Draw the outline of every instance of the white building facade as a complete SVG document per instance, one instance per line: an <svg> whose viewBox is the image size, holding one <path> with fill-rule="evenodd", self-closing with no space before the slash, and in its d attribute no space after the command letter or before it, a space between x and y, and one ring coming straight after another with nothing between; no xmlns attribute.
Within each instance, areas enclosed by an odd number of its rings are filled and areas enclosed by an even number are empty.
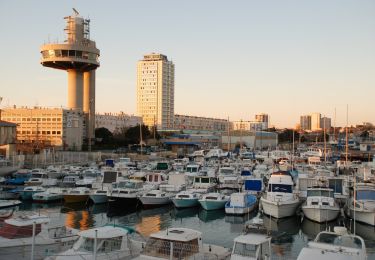
<svg viewBox="0 0 375 260"><path fill-rule="evenodd" d="M113 133L123 128L133 127L142 123L142 118L138 116L130 115L121 112L119 113L112 113L96 114L95 119L95 128L102 128L102 127L106 128Z"/></svg>
<svg viewBox="0 0 375 260"><path fill-rule="evenodd" d="M174 122L174 85L175 67L171 60L170 62L165 55L156 53L144 55L143 60L140 60L137 65L137 112L138 116L142 117L143 123L148 126L151 127L155 125L160 129L172 129Z"/></svg>

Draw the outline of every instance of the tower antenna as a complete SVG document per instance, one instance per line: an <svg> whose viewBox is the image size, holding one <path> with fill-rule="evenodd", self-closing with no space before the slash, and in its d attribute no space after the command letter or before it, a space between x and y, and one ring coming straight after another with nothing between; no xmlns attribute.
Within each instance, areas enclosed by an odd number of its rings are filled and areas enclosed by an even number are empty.
<svg viewBox="0 0 375 260"><path fill-rule="evenodd" d="M79 13L75 8L74 8L72 8L76 16L77 15L78 17Z"/></svg>

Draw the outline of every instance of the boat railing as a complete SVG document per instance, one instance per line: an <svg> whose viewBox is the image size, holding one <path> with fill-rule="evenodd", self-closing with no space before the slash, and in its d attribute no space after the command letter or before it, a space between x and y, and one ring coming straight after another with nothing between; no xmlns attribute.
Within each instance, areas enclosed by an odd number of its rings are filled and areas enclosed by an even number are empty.
<svg viewBox="0 0 375 260"><path fill-rule="evenodd" d="M214 259L219 259L219 256L213 252L201 252L199 244L191 243L195 240L187 242L171 241L165 240L160 239L153 241L147 243L142 253L140 254L154 257L177 260L182 259L209 259L207 260Z"/></svg>

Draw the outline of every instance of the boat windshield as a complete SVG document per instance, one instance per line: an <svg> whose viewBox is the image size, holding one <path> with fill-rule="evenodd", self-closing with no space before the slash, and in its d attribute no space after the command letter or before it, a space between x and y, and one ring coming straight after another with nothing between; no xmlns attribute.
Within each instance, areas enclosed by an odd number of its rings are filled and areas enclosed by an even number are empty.
<svg viewBox="0 0 375 260"><path fill-rule="evenodd" d="M375 190L358 190L360 191L356 191L356 199L359 200L375 200Z"/></svg>
<svg viewBox="0 0 375 260"><path fill-rule="evenodd" d="M43 174L37 173L32 173L32 178L42 178L45 176Z"/></svg>
<svg viewBox="0 0 375 260"><path fill-rule="evenodd" d="M307 192L307 196L318 196L329 197L333 198L334 196L333 191L325 190L308 190Z"/></svg>
<svg viewBox="0 0 375 260"><path fill-rule="evenodd" d="M252 244L248 244L237 242L236 242L234 247L233 254L242 256L250 258L256 259L257 246Z"/></svg>
<svg viewBox="0 0 375 260"><path fill-rule="evenodd" d="M362 241L356 237L352 236L341 236L336 234L328 233L320 233L318 237L316 241L316 242L329 244L339 246L352 248L361 249L362 247Z"/></svg>
<svg viewBox="0 0 375 260"><path fill-rule="evenodd" d="M100 253L105 253L114 251L119 250L121 249L122 237L112 237L114 238L99 239L98 237L97 242L97 252ZM80 251L93 252L94 248L94 238L82 238L83 242L79 245L77 249Z"/></svg>
<svg viewBox="0 0 375 260"><path fill-rule="evenodd" d="M127 188L134 189L135 187L135 183L133 182L121 182L118 184L118 188Z"/></svg>
<svg viewBox="0 0 375 260"><path fill-rule="evenodd" d="M194 239L189 241L184 242L178 241L171 241L162 239L154 238L150 238L147 243L142 254L145 255L154 257L170 259L171 248L171 242L173 242L173 259L187 259L191 256L199 252L198 239Z"/></svg>
<svg viewBox="0 0 375 260"><path fill-rule="evenodd" d="M226 169L222 168L221 170L220 168L220 174L225 175L229 175L234 173L234 170L232 169Z"/></svg>
<svg viewBox="0 0 375 260"><path fill-rule="evenodd" d="M192 166L194 167L189 167L189 165L186 169L186 171L191 173L194 172L198 172L198 167Z"/></svg>
<svg viewBox="0 0 375 260"><path fill-rule="evenodd" d="M292 193L292 185L280 184L269 184L269 188L268 191L277 192Z"/></svg>

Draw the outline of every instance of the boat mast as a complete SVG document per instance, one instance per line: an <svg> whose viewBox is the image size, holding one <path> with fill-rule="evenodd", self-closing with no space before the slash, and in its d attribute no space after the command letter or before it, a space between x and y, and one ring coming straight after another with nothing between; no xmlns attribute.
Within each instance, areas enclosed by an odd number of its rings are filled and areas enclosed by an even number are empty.
<svg viewBox="0 0 375 260"><path fill-rule="evenodd" d="M326 118L324 115L323 119L324 117L323 125L324 145L324 160L326 166L327 155L326 157Z"/></svg>
<svg viewBox="0 0 375 260"><path fill-rule="evenodd" d="M228 115L227 126L227 132L228 138L227 143L227 147L228 153L231 149L231 144L230 129L230 124L229 117Z"/></svg>
<svg viewBox="0 0 375 260"><path fill-rule="evenodd" d="M348 161L348 104L347 106L346 121L346 144L345 159L345 163L347 167Z"/></svg>

